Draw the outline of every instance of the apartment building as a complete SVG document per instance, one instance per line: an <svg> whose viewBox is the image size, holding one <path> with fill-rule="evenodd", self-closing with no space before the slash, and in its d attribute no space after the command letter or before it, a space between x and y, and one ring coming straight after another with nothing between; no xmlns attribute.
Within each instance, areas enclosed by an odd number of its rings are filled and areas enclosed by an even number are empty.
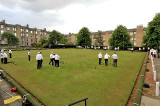
<svg viewBox="0 0 160 106"><path fill-rule="evenodd" d="M9 24L6 23L5 20L2 20L0 23L0 39L1 41L1 37L3 33L9 31L7 32L12 32L19 40L19 45L22 46L31 46L32 43L36 43L39 42L42 37L47 37L49 36L49 32L45 30L47 29L46 28L42 29L32 28L30 28L28 24L26 26L22 26L18 24L15 25Z"/></svg>
<svg viewBox="0 0 160 106"><path fill-rule="evenodd" d="M140 47L143 46L143 38L146 30L147 29L142 26L144 25L138 25L137 28L129 29L128 28L128 32L129 34L131 39L130 39L132 44L136 47ZM113 30L109 31L106 31L102 32L102 34L104 42L104 46L109 46L109 40L112 34ZM74 45L76 42L76 34L71 34L71 33L68 35L67 36L68 41L73 43ZM98 32L94 32L91 34L92 44L93 45L95 45L95 36L97 36Z"/></svg>

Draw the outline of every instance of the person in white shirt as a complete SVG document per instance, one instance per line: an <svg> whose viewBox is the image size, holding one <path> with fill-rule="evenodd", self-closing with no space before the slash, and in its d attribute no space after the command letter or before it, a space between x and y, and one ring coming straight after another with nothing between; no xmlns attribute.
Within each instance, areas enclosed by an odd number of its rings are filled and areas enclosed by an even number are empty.
<svg viewBox="0 0 160 106"><path fill-rule="evenodd" d="M141 48L139 48L139 51L141 51Z"/></svg>
<svg viewBox="0 0 160 106"><path fill-rule="evenodd" d="M60 58L58 54L56 54L55 57L55 66L58 67L59 67L59 58Z"/></svg>
<svg viewBox="0 0 160 106"><path fill-rule="evenodd" d="M30 62L31 57L31 53L29 49L28 54L28 59Z"/></svg>
<svg viewBox="0 0 160 106"><path fill-rule="evenodd" d="M150 53L153 57L153 53L154 49L152 49L154 48L150 49Z"/></svg>
<svg viewBox="0 0 160 106"><path fill-rule="evenodd" d="M109 56L107 52L104 57L106 67L108 64L108 59L110 56L110 54Z"/></svg>
<svg viewBox="0 0 160 106"><path fill-rule="evenodd" d="M1 64L5 63L4 62L4 53L2 51L0 55L1 57Z"/></svg>
<svg viewBox="0 0 160 106"><path fill-rule="evenodd" d="M102 54L100 52L98 55L99 61L99 65L101 65L102 58Z"/></svg>
<svg viewBox="0 0 160 106"><path fill-rule="evenodd" d="M55 59L55 54L53 54L53 51L50 55L50 60L49 65L51 62L53 67Z"/></svg>
<svg viewBox="0 0 160 106"><path fill-rule="evenodd" d="M119 47L117 49L119 52Z"/></svg>
<svg viewBox="0 0 160 106"><path fill-rule="evenodd" d="M117 65L118 57L116 53L115 52L112 56L113 60L113 66L116 67L117 67Z"/></svg>
<svg viewBox="0 0 160 106"><path fill-rule="evenodd" d="M7 53L4 52L3 57L4 55L4 64L5 64L9 63L7 61L7 56L8 58Z"/></svg>
<svg viewBox="0 0 160 106"><path fill-rule="evenodd" d="M10 48L9 51L9 57L12 58L12 52Z"/></svg>
<svg viewBox="0 0 160 106"><path fill-rule="evenodd" d="M157 54L157 50L155 49L154 48L153 53L154 58L156 58Z"/></svg>
<svg viewBox="0 0 160 106"><path fill-rule="evenodd" d="M40 69L42 67L43 57L41 53L42 52L38 52L37 56L36 54L37 65L37 69Z"/></svg>
<svg viewBox="0 0 160 106"><path fill-rule="evenodd" d="M135 51L134 50L133 46L131 49L131 52Z"/></svg>

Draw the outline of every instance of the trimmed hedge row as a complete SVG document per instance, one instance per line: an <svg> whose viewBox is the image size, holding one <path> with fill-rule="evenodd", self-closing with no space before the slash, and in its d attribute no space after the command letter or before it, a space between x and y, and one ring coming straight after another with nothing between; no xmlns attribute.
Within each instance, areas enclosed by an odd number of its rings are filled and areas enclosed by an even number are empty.
<svg viewBox="0 0 160 106"><path fill-rule="evenodd" d="M141 102L141 100L143 88L144 81L146 69L148 56L148 52L147 55L145 57L144 64L142 68L142 72L140 80L137 91L136 90L136 95L134 99L133 105L131 106L140 106Z"/></svg>

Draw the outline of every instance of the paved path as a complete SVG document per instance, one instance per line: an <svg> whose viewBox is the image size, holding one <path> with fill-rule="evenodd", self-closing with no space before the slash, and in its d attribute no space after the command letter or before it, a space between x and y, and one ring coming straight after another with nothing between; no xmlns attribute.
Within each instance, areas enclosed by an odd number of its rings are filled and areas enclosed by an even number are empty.
<svg viewBox="0 0 160 106"><path fill-rule="evenodd" d="M141 102L141 106L160 106L160 99L154 99L146 96L142 96ZM154 58L155 69L156 69L158 75L157 76L159 77L157 78L159 82L160 80L160 58ZM159 96L159 98L160 98L160 97Z"/></svg>
<svg viewBox="0 0 160 106"><path fill-rule="evenodd" d="M22 104L21 100L17 100L14 102L10 103L6 105L4 104L4 100L11 98L12 96L16 96L18 94L11 92L11 89L7 82L4 80L0 82L0 106L22 106Z"/></svg>
<svg viewBox="0 0 160 106"><path fill-rule="evenodd" d="M142 96L141 105L142 106L160 106L160 100L154 99L151 98L146 96Z"/></svg>
<svg viewBox="0 0 160 106"><path fill-rule="evenodd" d="M158 79L160 82L160 58L155 58L154 60L155 64L155 68L158 73Z"/></svg>

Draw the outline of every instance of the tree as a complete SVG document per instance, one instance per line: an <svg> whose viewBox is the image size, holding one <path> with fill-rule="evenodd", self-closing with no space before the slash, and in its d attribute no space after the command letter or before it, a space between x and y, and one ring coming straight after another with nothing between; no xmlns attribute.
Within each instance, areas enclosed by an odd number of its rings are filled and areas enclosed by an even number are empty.
<svg viewBox="0 0 160 106"><path fill-rule="evenodd" d="M98 31L98 35L95 36L96 41L95 39L95 45L98 46L103 46L104 40L103 41L102 31Z"/></svg>
<svg viewBox="0 0 160 106"><path fill-rule="evenodd" d="M50 33L49 37L48 42L49 40L49 45L59 45L57 44L62 43L63 39L62 41L64 35L59 32L55 30L54 30Z"/></svg>
<svg viewBox="0 0 160 106"><path fill-rule="evenodd" d="M113 32L111 38L109 40L110 45L113 47L120 47L122 49L127 49L127 47L131 46L130 37L128 33L127 28L125 26L119 25Z"/></svg>
<svg viewBox="0 0 160 106"><path fill-rule="evenodd" d="M4 40L6 38L9 46L13 46L18 45L19 40L18 39L12 32L4 32L2 35L2 40Z"/></svg>
<svg viewBox="0 0 160 106"><path fill-rule="evenodd" d="M79 31L79 32L77 36L77 45L84 46L91 46L91 33L90 33L88 28L84 27Z"/></svg>
<svg viewBox="0 0 160 106"><path fill-rule="evenodd" d="M48 42L48 39L46 37L42 37L39 42L41 42L42 45Z"/></svg>
<svg viewBox="0 0 160 106"><path fill-rule="evenodd" d="M156 48L158 49L160 45L160 13L159 13L157 14L156 15L151 22L149 22L146 32L145 36L144 37L144 42L143 40L144 44L145 47Z"/></svg>

